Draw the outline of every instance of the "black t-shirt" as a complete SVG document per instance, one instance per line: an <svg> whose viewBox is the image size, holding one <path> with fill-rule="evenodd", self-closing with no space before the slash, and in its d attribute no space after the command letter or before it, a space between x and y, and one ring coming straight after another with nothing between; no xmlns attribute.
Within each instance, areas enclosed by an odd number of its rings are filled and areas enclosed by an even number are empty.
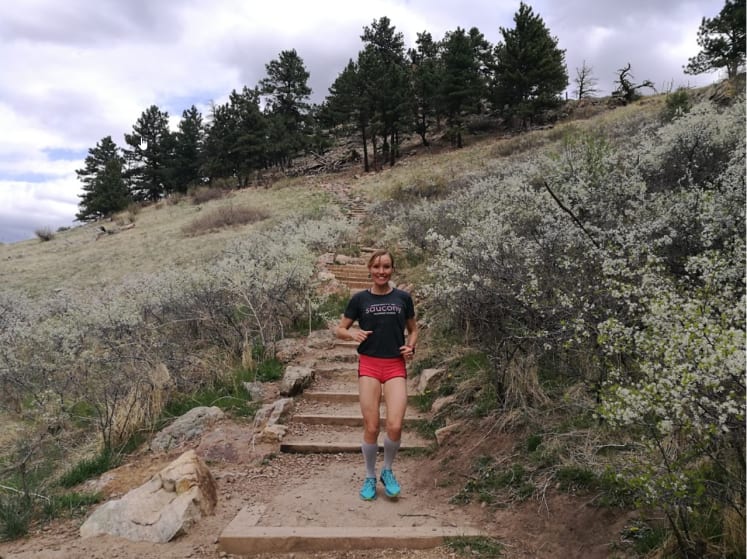
<svg viewBox="0 0 747 559"><path fill-rule="evenodd" d="M367 290L357 292L350 300L344 313L345 317L358 322L359 327L363 330L373 331L365 341L358 346L358 353L373 357L387 358L400 357L399 349L404 343L404 333L406 326L406 320L415 317L413 301L409 293L396 288L386 295L376 295Z"/></svg>

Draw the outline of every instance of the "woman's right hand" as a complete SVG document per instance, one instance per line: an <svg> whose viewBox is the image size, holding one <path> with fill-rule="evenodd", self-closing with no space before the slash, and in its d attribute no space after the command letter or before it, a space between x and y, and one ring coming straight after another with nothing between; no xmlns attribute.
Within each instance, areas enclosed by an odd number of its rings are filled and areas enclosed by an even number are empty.
<svg viewBox="0 0 747 559"><path fill-rule="evenodd" d="M361 343L365 341L372 332L373 331L361 330L357 330L352 333L352 341L357 341L355 342Z"/></svg>

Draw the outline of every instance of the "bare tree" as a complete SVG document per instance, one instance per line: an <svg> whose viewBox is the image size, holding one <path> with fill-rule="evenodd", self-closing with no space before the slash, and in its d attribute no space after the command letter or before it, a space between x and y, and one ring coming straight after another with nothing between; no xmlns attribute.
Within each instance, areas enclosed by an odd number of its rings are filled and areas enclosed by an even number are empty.
<svg viewBox="0 0 747 559"><path fill-rule="evenodd" d="M599 92L597 86L597 79L592 76L593 67L587 65L584 59L581 69L576 68L576 77L574 80L576 87L574 93L577 99L581 99L588 98Z"/></svg>
<svg viewBox="0 0 747 559"><path fill-rule="evenodd" d="M638 90L644 88L649 88L656 92L654 84L649 80L645 80L638 85L633 82L634 77L631 73L631 65L629 62L625 67L617 70L618 74L618 79L614 82L619 86L612 92L613 97L618 97L622 99L627 103L633 101L639 97Z"/></svg>

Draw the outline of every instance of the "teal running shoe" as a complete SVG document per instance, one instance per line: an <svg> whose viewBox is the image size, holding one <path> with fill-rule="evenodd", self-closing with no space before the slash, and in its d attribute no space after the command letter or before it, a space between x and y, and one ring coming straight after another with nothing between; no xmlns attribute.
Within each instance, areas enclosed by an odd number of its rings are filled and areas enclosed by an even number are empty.
<svg viewBox="0 0 747 559"><path fill-rule="evenodd" d="M366 478L360 491L360 496L362 500L369 501L376 499L376 484L377 486L376 478Z"/></svg>
<svg viewBox="0 0 747 559"><path fill-rule="evenodd" d="M390 498L397 498L400 493L400 486L397 481L391 469L382 469L380 480L384 486L386 496Z"/></svg>

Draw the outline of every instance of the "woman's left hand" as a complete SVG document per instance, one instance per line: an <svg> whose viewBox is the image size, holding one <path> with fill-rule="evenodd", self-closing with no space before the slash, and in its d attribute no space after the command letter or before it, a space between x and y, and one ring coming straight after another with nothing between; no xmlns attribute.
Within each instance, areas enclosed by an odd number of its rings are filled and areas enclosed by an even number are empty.
<svg viewBox="0 0 747 559"><path fill-rule="evenodd" d="M413 358L415 352L415 348L412 346L408 345L404 345L399 348L400 350L401 355L406 358Z"/></svg>

